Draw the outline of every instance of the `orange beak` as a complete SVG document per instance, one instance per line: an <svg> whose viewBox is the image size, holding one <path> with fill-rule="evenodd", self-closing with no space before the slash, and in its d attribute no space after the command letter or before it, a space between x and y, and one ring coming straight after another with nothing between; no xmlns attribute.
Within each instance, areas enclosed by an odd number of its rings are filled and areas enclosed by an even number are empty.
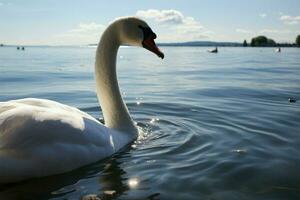
<svg viewBox="0 0 300 200"><path fill-rule="evenodd" d="M154 39L155 39L155 37L153 38L154 37L150 37L146 39L142 42L143 47L150 51L154 53L159 57L162 59L164 58L164 55L160 50L155 43Z"/></svg>

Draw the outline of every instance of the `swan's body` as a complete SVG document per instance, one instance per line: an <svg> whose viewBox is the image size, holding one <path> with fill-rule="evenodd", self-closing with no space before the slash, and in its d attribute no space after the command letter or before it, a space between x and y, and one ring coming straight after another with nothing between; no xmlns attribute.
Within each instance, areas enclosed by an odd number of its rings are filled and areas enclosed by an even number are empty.
<svg viewBox="0 0 300 200"><path fill-rule="evenodd" d="M4 183L13 182L30 178L52 175L66 172L110 156L132 141L137 137L137 128L134 123L122 98L118 86L116 72L116 56L119 46L124 43L133 45L142 46L147 39L152 40L146 37L145 32L138 28L137 26L148 27L146 23L136 18L124 18L118 20L110 25L103 34L97 49L96 58L95 73L97 93L105 121L105 126L91 116L75 108L49 100L29 98L4 102L0 102L0 183ZM162 58L163 54L153 47L149 47L145 45L145 47L156 53Z"/></svg>
<svg viewBox="0 0 300 200"><path fill-rule="evenodd" d="M75 108L52 101L40 99L20 99L22 100L11 101L0 103L0 130L1 134L0 139L0 182L11 182L34 177L46 176L52 174L62 173L96 161L113 154L135 138L125 133L121 133L116 130L110 129L103 125L91 116Z"/></svg>
<svg viewBox="0 0 300 200"><path fill-rule="evenodd" d="M281 52L281 48L280 47L275 50L278 54L279 53Z"/></svg>

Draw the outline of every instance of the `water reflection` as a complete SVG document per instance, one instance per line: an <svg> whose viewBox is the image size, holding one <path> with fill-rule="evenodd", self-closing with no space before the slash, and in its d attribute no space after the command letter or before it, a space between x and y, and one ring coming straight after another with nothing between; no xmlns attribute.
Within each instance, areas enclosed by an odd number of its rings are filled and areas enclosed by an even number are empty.
<svg viewBox="0 0 300 200"><path fill-rule="evenodd" d="M144 188L139 188L139 184L141 180L137 177L129 177L125 170L122 169L122 161L125 156L127 161L130 156L130 152L125 153L121 153L115 156L107 161L99 178L99 185L101 185L101 194L98 195L103 199L117 199L122 196L122 199L137 199L154 200L158 200L160 195L159 193L154 193L147 196L140 196L138 190L144 190ZM115 191L114 195L110 196L104 195L105 191ZM131 197L130 193L131 190L135 190L135 194Z"/></svg>
<svg viewBox="0 0 300 200"><path fill-rule="evenodd" d="M18 200L27 199L80 199L84 196L90 194L95 194L102 199L118 199L121 195L123 199L144 199L155 200L159 199L159 193L155 193L148 196L141 197L139 196L129 197L130 190L139 190L139 178L135 177L128 177L125 171L121 168L122 164L122 160L125 155L127 160L131 153L127 152L122 152L110 158L65 174L58 175L34 179L12 184L8 184L0 186L0 199ZM87 189L81 186L85 180L88 185ZM94 185L94 187L90 186Z"/></svg>
<svg viewBox="0 0 300 200"><path fill-rule="evenodd" d="M0 199L8 199L12 200L17 199L47 199L53 197L57 197L65 195L65 193L70 193L74 191L74 188L68 191L64 190L64 193L56 192L52 192L62 190L66 186L75 184L79 180L88 176L89 178L91 170L87 167L80 169L73 172L52 176L41 178L34 179L20 182L11 184L8 184L0 186Z"/></svg>
<svg viewBox="0 0 300 200"><path fill-rule="evenodd" d="M102 187L102 190L105 191L115 191L116 193L115 198L116 198L124 193L130 189L128 185L126 184L124 184L124 178L123 178L126 173L121 167L120 169L120 163L117 159L117 157L113 157L115 158L110 159L108 163L106 164L100 177L99 178L99 183Z"/></svg>

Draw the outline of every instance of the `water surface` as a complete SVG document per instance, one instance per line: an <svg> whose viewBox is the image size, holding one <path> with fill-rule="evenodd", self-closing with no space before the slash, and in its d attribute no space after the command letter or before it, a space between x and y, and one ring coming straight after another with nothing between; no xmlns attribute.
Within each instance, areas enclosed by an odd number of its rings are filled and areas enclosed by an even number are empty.
<svg viewBox="0 0 300 200"><path fill-rule="evenodd" d="M66 174L31 180L15 184L0 186L0 199L78 199L87 194L101 194L107 190L115 190L116 194L113 199L239 199L300 199L300 175L299 171L300 161L300 49L292 48L283 48L281 53L275 53L273 48L219 48L219 54L209 54L205 47L161 47L165 54L165 59L161 60L143 49L137 48L121 48L118 57L118 72L121 89L132 116L143 130L139 139L129 147L112 157ZM46 98L76 107L98 118L103 118L95 95L94 66L95 48L81 47L29 47L24 51L18 51L14 48L2 47L0 51L0 101L29 97ZM298 99L296 103L287 102L290 97Z"/></svg>

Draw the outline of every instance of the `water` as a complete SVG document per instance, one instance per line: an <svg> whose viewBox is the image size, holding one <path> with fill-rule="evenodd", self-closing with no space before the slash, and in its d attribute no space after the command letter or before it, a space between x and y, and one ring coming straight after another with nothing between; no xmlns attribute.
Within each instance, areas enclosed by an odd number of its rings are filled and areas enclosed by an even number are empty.
<svg viewBox="0 0 300 200"><path fill-rule="evenodd" d="M219 48L219 54L210 54L206 52L207 48L190 47L186 48L162 47L166 58L162 60L140 48L121 48L118 57L118 70L120 86L132 116L143 130L138 140L123 151L109 158L66 174L31 180L15 184L0 186L0 199L79 199L86 194L101 194L107 190L113 190L117 192L113 199L227 199L300 199L300 175L299 171L300 161L300 49L292 48L283 48L281 53L275 53L273 48ZM29 47L23 52L9 47L0 49L0 101L29 97L46 98L77 107L97 118L102 116L96 97L93 75L95 48L81 47L60 48L56 47ZM289 96L299 100L295 103L288 102Z"/></svg>

